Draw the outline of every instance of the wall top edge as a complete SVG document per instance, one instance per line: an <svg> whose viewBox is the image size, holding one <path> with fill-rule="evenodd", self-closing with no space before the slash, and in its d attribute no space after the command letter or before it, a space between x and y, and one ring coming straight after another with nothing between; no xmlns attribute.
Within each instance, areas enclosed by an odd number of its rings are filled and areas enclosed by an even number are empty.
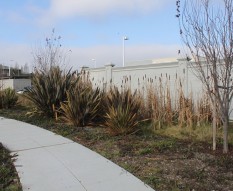
<svg viewBox="0 0 233 191"><path fill-rule="evenodd" d="M122 70L127 69L142 68L146 68L145 69L149 67L152 68L154 68L164 66L177 66L178 64L178 62L172 62L168 63L159 63L153 64L139 65L131 66L119 67L113 68L113 70L118 69L116 70L120 69L124 69Z"/></svg>

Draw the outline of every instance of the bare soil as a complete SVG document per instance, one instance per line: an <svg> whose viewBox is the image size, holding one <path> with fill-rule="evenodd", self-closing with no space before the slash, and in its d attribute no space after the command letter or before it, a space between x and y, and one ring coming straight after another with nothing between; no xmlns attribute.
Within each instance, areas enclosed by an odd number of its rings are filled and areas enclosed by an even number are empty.
<svg viewBox="0 0 233 191"><path fill-rule="evenodd" d="M78 133L74 138L74 140L91 149L99 153L124 168L149 185L153 188L160 191L183 190L202 190L200 191L211 190L228 191L233 190L233 148L231 147L228 155L223 155L220 147L216 152L212 151L209 144L199 142L195 143L190 141L183 141L168 137L163 137L151 134L151 135L140 134L114 137L109 136L105 130L101 128L91 128Z"/></svg>

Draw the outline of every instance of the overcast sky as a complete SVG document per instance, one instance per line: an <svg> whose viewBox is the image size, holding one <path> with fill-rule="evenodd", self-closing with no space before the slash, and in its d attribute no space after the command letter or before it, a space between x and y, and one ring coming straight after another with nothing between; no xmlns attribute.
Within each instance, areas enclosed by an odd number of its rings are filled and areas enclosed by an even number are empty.
<svg viewBox="0 0 233 191"><path fill-rule="evenodd" d="M33 65L32 53L38 43L44 44L45 38L50 35L53 28L55 28L55 34L62 37L61 42L63 48L70 66L77 69L84 65L94 67L94 59L99 67L111 62L118 66L122 66L122 42L123 36L127 36L129 40L125 42L125 58L126 62L159 58L172 57L178 57L177 53L180 48L181 41L179 35L178 22L175 16L176 12L175 0L1 0L0 3L0 63L14 65L16 61L19 65L23 65L27 62L29 65Z"/></svg>

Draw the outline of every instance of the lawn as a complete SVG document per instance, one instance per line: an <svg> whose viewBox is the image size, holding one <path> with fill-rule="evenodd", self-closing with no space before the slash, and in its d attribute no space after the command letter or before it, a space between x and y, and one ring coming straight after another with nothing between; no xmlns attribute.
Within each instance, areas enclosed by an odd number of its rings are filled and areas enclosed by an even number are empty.
<svg viewBox="0 0 233 191"><path fill-rule="evenodd" d="M211 149L211 140L207 140L204 136L205 142L199 137L198 139L191 135L190 131L183 131L177 136L178 128L172 133L167 133L164 129L153 132L148 128L144 128L140 131L136 133L124 136L111 136L106 128L98 127L85 127L80 129L43 117L33 116L29 117L26 113L28 112L28 108L20 106L15 108L10 110L0 110L0 116L3 116L27 122L39 126L69 138L85 146L107 158L124 168L153 188L159 191L194 190L221 190L226 191L233 190L233 151L232 144L230 144L230 151L228 155L222 155L221 140L218 141L218 149L214 153Z"/></svg>

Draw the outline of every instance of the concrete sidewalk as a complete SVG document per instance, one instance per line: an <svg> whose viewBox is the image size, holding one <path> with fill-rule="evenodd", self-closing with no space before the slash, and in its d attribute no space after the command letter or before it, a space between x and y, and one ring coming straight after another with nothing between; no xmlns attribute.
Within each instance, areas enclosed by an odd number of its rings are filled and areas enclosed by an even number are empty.
<svg viewBox="0 0 233 191"><path fill-rule="evenodd" d="M15 165L19 175L24 191L107 191L152 191L154 190L128 172L105 158L83 146L70 140L46 130L40 128L29 124L18 121L0 117L0 142L13 153L17 153L18 155Z"/></svg>

